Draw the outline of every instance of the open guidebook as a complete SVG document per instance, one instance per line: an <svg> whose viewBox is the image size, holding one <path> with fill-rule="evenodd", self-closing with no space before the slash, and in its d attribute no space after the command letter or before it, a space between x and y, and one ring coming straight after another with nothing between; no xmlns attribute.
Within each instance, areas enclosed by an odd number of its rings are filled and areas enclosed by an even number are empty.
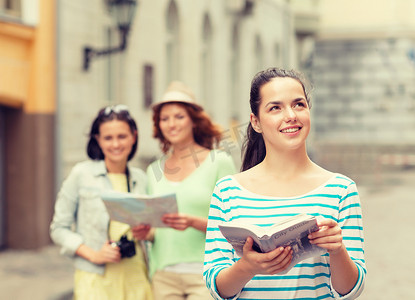
<svg viewBox="0 0 415 300"><path fill-rule="evenodd" d="M169 213L177 213L178 211L177 203L175 194L169 194L153 196L141 195L137 194L112 191L101 192L101 197L106 207L111 219L134 226L141 224L149 224L153 227L166 227L166 226L161 219L164 214Z"/></svg>
<svg viewBox="0 0 415 300"><path fill-rule="evenodd" d="M293 251L293 258L291 263L287 269L280 274L286 273L295 265L302 260L308 258L326 253L326 250L310 243L308 238L308 234L318 230L317 222L315 217L307 214L300 214L286 219L269 227L261 227L256 225L248 224L236 221L225 222L219 225L219 229L228 242L232 245L238 255L242 257L243 247L248 236L252 237L254 241L253 247L257 252L265 253L273 250L281 246L290 246Z"/></svg>

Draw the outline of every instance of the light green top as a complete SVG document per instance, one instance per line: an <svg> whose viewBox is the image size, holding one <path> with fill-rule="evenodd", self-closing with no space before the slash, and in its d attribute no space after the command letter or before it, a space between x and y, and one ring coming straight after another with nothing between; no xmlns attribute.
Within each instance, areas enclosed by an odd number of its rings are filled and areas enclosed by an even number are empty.
<svg viewBox="0 0 415 300"><path fill-rule="evenodd" d="M185 214L203 217L207 218L212 194L215 185L218 180L224 176L234 174L236 171L232 158L225 152L217 150L212 150L209 155L199 166L194 172L180 182L172 182L165 178L163 171L165 159L161 159L154 162L147 168L148 182L148 193L151 195L163 194L175 192L177 199L179 212ZM156 231L154 241L150 250L150 274L153 275L156 270L160 270L173 265L183 263L191 263L198 262L203 263L204 259L205 237L205 233L193 228L189 228L183 231L176 230L171 228L158 228Z"/></svg>

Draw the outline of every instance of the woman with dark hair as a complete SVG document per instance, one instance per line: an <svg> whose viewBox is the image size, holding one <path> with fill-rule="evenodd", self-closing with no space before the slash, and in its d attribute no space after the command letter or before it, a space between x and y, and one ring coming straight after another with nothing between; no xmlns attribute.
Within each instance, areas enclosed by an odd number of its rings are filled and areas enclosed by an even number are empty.
<svg viewBox="0 0 415 300"><path fill-rule="evenodd" d="M366 268L364 260L362 214L359 197L355 183L349 178L341 174L328 171L311 161L307 153L306 142L310 129L310 99L307 86L302 75L297 71L272 68L260 72L253 78L250 97L251 113L246 139L242 168L242 172L222 179L216 184L211 203L207 231L205 255L204 278L214 299L354 299L362 292L365 280ZM244 244L242 257L237 255L218 229L219 224L236 219L240 222L268 227L290 216L294 216L303 213L309 214L317 217L319 230L308 235L309 242L328 251L325 254L303 260L284 274L278 274L286 270L292 260L292 249L288 246L282 246L267 253L258 253L253 248L253 241L250 236Z"/></svg>
<svg viewBox="0 0 415 300"><path fill-rule="evenodd" d="M90 160L78 163L73 168L63 184L57 198L53 220L50 227L51 238L54 242L62 247L62 253L72 257L75 265L74 286L74 299L81 300L130 299L153 300L151 288L147 275L147 269L145 257L140 243L134 241L131 254L136 254L125 258L120 251L120 240L122 236L131 241L133 237L131 229L129 225L115 221L111 221L100 195L102 191L115 190L123 192L145 193L147 179L145 173L141 170L127 165L137 151L138 139L138 133L136 124L125 105L107 106L100 110L93 122L90 130L87 151Z"/></svg>
<svg viewBox="0 0 415 300"><path fill-rule="evenodd" d="M221 131L210 119L201 106L195 103L193 94L182 82L172 82L168 88L161 101L153 106L153 119L154 137L159 139L164 156L150 165L147 170L149 194L155 194L176 193L179 213L164 215L163 222L171 228L159 228L150 230L148 226L140 226L133 228L136 238L141 238L152 241L151 249L149 254L154 296L158 300L181 299L212 299L203 281L202 273L207 219L211 195L216 181L220 178L235 172L233 160L227 153L214 149L218 144L221 138Z"/></svg>
<svg viewBox="0 0 415 300"><path fill-rule="evenodd" d="M254 116L258 116L260 103L262 99L260 93L260 88L274 78L281 77L288 77L296 80L300 83L309 109L311 109L310 86L302 74L294 70L275 69L269 69L266 71L258 73L252 82L250 94L250 105L251 111ZM266 148L262 134L254 130L253 126L250 122L247 128L247 132L243 148L244 148L244 156L241 170L244 171L262 162L266 155Z"/></svg>

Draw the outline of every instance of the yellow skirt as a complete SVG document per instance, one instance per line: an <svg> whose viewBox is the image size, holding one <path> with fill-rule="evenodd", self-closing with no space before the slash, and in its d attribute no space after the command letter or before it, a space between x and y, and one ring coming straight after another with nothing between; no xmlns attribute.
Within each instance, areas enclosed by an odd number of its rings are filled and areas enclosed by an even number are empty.
<svg viewBox="0 0 415 300"><path fill-rule="evenodd" d="M144 254L140 246L136 244L136 255L130 258L125 258L121 259L120 263L106 263L104 275L101 275L80 270L75 270L74 285L74 300L152 300L153 296L150 283L148 277ZM110 230L110 236L112 240L118 241L125 229L129 225L111 221ZM132 238L131 230L127 230L129 239Z"/></svg>

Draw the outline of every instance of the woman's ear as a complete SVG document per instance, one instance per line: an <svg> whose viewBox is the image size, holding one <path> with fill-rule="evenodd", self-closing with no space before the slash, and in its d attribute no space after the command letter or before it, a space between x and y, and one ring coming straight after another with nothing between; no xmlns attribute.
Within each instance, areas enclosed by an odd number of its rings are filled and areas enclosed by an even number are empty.
<svg viewBox="0 0 415 300"><path fill-rule="evenodd" d="M262 133L262 131L258 117L256 116L252 113L250 115L250 120L252 128L258 133Z"/></svg>

